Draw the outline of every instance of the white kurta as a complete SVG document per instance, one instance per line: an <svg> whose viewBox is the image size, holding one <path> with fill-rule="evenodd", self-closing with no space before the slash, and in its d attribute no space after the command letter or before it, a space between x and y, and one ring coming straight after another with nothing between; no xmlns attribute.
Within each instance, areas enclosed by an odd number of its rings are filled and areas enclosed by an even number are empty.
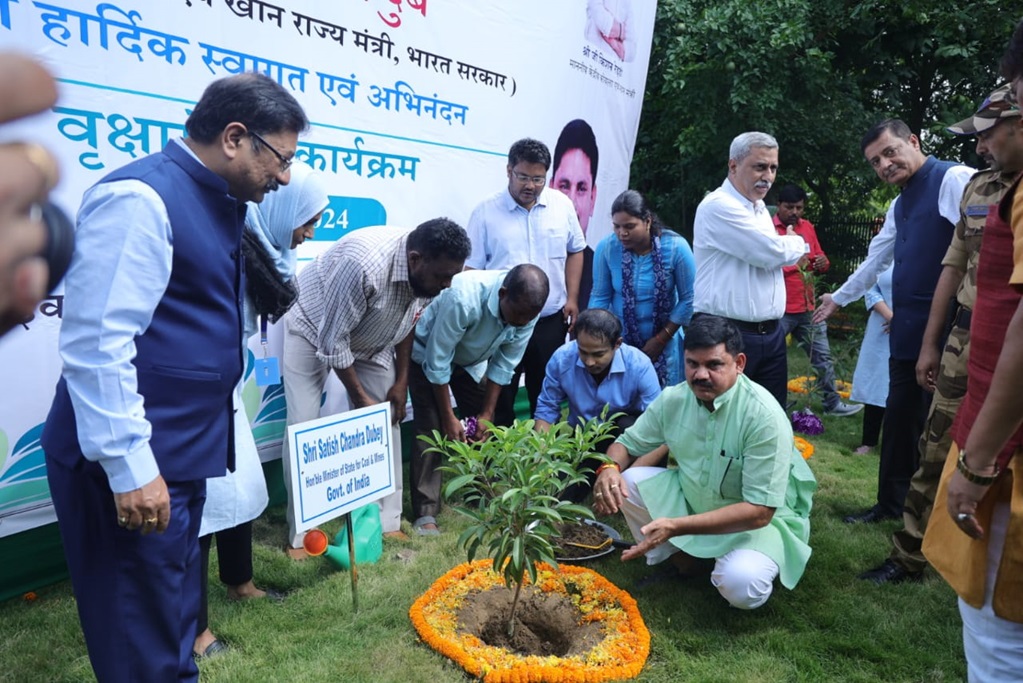
<svg viewBox="0 0 1023 683"><path fill-rule="evenodd" d="M889 335L883 327L884 319L878 312L870 311L853 378L853 385L850 400L880 407L885 407L889 388L889 368L890 346ZM876 287L880 289L881 297L890 307L892 300L892 279L893 267L891 265L879 276ZM867 298L869 302L875 299L868 293Z"/></svg>
<svg viewBox="0 0 1023 683"><path fill-rule="evenodd" d="M235 472L228 472L225 476L207 479L207 495L199 536L205 536L253 520L261 514L268 504L268 493L260 459L249 421L241 397L241 383L236 387L233 397L235 445Z"/></svg>

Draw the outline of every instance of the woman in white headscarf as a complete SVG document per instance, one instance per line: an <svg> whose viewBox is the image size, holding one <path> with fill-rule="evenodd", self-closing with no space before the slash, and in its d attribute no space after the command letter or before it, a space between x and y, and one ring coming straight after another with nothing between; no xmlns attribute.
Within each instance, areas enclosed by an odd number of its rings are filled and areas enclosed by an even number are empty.
<svg viewBox="0 0 1023 683"><path fill-rule="evenodd" d="M207 496L200 532L200 547L203 554L203 577L202 602L194 649L196 658L213 656L228 648L208 629L207 591L208 561L212 537L216 533L221 582L227 585L228 598L236 600L266 597L281 599L281 593L259 589L253 584L251 522L266 508L268 496L259 455L241 397L241 382L234 394L235 471L225 476L207 480ZM258 315L273 322L283 315L296 297L294 285L296 262L295 248L310 237L328 203L327 187L324 175L297 160L291 167L290 183L267 195L261 204L249 203L243 245L247 282L244 303L244 344L256 330Z"/></svg>
<svg viewBox="0 0 1023 683"><path fill-rule="evenodd" d="M246 316L245 339L255 333L257 312L277 320L291 302L285 294L276 290L285 285L290 287L295 275L297 258L295 250L298 245L313 236L314 228L327 205L327 188L324 175L302 162L295 162L291 167L291 179L288 185L275 192L269 193L260 204L249 203L246 224L250 246L255 248L255 237L265 254L272 260L272 270L260 253L249 255L247 250L246 272L249 280L245 300Z"/></svg>

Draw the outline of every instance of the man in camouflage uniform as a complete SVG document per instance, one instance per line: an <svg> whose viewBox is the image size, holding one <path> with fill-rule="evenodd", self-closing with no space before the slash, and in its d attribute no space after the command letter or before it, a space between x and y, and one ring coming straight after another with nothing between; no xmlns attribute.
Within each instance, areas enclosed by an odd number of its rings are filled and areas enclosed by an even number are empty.
<svg viewBox="0 0 1023 683"><path fill-rule="evenodd" d="M1006 84L992 93L973 116L948 128L954 135L977 135L977 152L989 163L989 170L977 172L966 187L952 242L942 262L944 266L936 288L916 368L917 380L924 389L934 394L920 443L920 464L912 478L903 509L903 527L892 535L893 547L888 559L878 566L861 574L859 578L881 584L920 579L927 563L921 551L922 540L932 509L939 480L952 440L951 427L959 404L966 392L971 313L976 297L976 276L982 232L989 208L998 204L1020 169L999 167L987 148L994 138L1004 136L1021 115ZM949 307L954 292L955 303L952 325L939 360L941 336L949 321ZM1023 145L1021 138L1014 135L1003 144Z"/></svg>

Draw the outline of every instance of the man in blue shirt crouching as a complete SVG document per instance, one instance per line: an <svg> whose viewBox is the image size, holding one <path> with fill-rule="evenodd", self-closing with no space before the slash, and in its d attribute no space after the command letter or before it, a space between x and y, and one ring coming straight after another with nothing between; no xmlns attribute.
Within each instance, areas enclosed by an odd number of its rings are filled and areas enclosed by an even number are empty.
<svg viewBox="0 0 1023 683"><path fill-rule="evenodd" d="M516 367L521 361L539 315L549 295L549 281L543 270L531 264L520 264L507 271L466 271L454 277L451 285L428 305L415 327L409 377L415 434L410 480L415 530L421 535L436 535L440 532L435 519L440 507L441 474L438 470L440 455L429 451L418 436L438 430L448 439L466 441L466 432L452 409L450 397L453 393L462 417L475 417L482 431L482 422L493 422L498 398L503 387L511 383ZM480 431L473 437L480 438L484 432Z"/></svg>
<svg viewBox="0 0 1023 683"><path fill-rule="evenodd" d="M656 371L648 356L639 349L623 343L621 321L611 312L604 309L588 309L579 314L575 327L576 339L565 344L556 351L546 366L546 373L534 416L537 430L545 431L561 417L561 403L568 402L568 423L573 426L599 416L607 406L609 414L626 413L616 421L619 430L625 430L659 395L661 390ZM566 499L579 502L589 493L592 483L592 475L590 485L570 487L562 496ZM612 441L607 439L600 447L604 451Z"/></svg>

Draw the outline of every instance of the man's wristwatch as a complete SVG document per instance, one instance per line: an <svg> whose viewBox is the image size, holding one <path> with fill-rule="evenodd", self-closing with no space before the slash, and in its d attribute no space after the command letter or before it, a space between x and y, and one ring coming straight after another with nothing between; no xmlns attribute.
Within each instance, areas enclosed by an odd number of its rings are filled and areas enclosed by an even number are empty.
<svg viewBox="0 0 1023 683"><path fill-rule="evenodd" d="M996 464L995 472L991 475L982 475L970 469L965 460L967 450L963 449L960 452L957 464L957 470L966 480L977 485L986 486L993 484L1001 473Z"/></svg>

